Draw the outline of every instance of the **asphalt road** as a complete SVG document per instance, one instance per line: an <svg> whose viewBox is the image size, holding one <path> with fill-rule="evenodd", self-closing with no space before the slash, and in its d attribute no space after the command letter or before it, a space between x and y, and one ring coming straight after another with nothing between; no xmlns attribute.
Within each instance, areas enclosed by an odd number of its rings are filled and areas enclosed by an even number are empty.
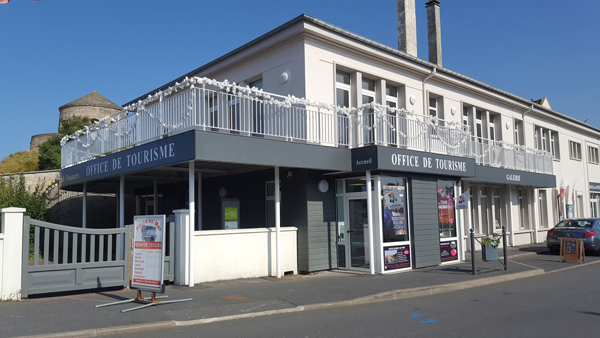
<svg viewBox="0 0 600 338"><path fill-rule="evenodd" d="M598 286L600 278L600 264L591 264L530 278L444 294L372 304L300 312L166 329L114 335L114 337L167 337L171 338L180 337L445 337L595 337L600 335L600 290Z"/></svg>

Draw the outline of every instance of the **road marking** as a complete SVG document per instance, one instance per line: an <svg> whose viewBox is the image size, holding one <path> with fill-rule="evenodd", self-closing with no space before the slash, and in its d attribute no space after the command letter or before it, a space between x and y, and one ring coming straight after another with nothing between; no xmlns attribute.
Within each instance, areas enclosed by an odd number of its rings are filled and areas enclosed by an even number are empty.
<svg viewBox="0 0 600 338"><path fill-rule="evenodd" d="M540 268L534 266L519 262L511 260L509 260L510 262L526 266L537 270L538 269Z"/></svg>
<svg viewBox="0 0 600 338"><path fill-rule="evenodd" d="M437 323L438 321L434 319L430 318L425 321L419 321L419 323Z"/></svg>
<svg viewBox="0 0 600 338"><path fill-rule="evenodd" d="M421 316L428 316L425 314L421 314L413 313L411 317L412 318L417 318Z"/></svg>

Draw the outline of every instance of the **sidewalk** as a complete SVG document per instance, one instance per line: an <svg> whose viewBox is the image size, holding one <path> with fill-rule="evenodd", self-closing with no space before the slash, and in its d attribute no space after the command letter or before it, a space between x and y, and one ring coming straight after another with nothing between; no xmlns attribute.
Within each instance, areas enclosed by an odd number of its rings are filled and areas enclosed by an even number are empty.
<svg viewBox="0 0 600 338"><path fill-rule="evenodd" d="M227 316L253 316L271 314L267 311L301 311L324 306L342 306L358 303L420 296L428 294L451 291L542 274L548 271L579 265L575 263L559 263L558 256L550 255L543 244L506 249L509 256L508 272L499 262L480 262L480 252L477 252L478 265L483 271L474 277L471 273L471 263L467 262L409 271L395 274L379 275L341 271L330 271L307 275L287 276L281 279L269 277L197 284L193 288L169 285L166 290L169 300L193 298L193 301L161 305L121 314L121 310L136 307L134 303L98 308L93 305L112 302L135 297L136 290L121 290L26 299L20 302L10 302L0 303L0 337L11 337L71 332L77 336L90 336L120 331L127 327L134 329L154 324L164 327L179 325L190 325L217 320L231 319ZM588 263L600 262L600 257L588 257Z"/></svg>

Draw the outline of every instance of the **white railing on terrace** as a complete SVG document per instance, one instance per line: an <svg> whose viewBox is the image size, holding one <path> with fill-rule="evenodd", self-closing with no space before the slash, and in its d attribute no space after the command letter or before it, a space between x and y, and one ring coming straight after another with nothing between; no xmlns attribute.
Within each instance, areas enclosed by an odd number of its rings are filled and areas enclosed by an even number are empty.
<svg viewBox="0 0 600 338"><path fill-rule="evenodd" d="M342 108L290 96L286 97L264 92L255 88L241 87L234 84L202 78L186 78L183 82L126 108L118 113L64 138L61 143L63 168L190 129L198 129L210 132L228 133L252 137L258 137L336 147L354 148L370 145L378 145L434 152L475 159L478 164L552 174L552 159L550 154L500 142L472 137L468 126L459 124L373 103L356 108Z"/></svg>

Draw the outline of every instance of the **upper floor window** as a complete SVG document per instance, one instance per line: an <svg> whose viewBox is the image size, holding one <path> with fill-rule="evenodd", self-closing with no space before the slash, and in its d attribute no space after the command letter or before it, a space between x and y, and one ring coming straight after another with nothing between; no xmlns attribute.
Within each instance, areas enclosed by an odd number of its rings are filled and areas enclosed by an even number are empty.
<svg viewBox="0 0 600 338"><path fill-rule="evenodd" d="M515 141L514 139L515 144L520 145L524 145L523 134L523 122L520 120L515 120L514 128L515 136Z"/></svg>
<svg viewBox="0 0 600 338"><path fill-rule="evenodd" d="M365 79L363 77L362 84L362 104L370 103L374 101L375 101L375 84L373 80Z"/></svg>
<svg viewBox="0 0 600 338"><path fill-rule="evenodd" d="M496 119L495 115L489 115L489 139L491 140L495 140L495 134L496 136L495 129L495 125Z"/></svg>
<svg viewBox="0 0 600 338"><path fill-rule="evenodd" d="M581 144L577 142L571 141L569 141L570 154L570 158L573 159L577 160L581 160Z"/></svg>
<svg viewBox="0 0 600 338"><path fill-rule="evenodd" d="M350 78L350 74L338 71L336 74L336 102L337 106L344 107L350 107L350 84L351 86Z"/></svg>
<svg viewBox="0 0 600 338"><path fill-rule="evenodd" d="M389 85L386 85L386 105L393 108L397 108L398 96L398 87Z"/></svg>
<svg viewBox="0 0 600 338"><path fill-rule="evenodd" d="M599 151L597 147L588 146L588 154L589 162L593 164L598 164L599 162Z"/></svg>
<svg viewBox="0 0 600 338"><path fill-rule="evenodd" d="M433 117L437 117L438 106L438 102L437 98L433 97L430 97L429 100L429 115Z"/></svg>
<svg viewBox="0 0 600 338"><path fill-rule="evenodd" d="M558 138L558 132L554 131L550 131L550 149L549 149L554 159L560 159L559 143Z"/></svg>
<svg viewBox="0 0 600 338"><path fill-rule="evenodd" d="M465 107L464 109L463 107L462 123L465 125L469 125L468 110L469 109Z"/></svg>
<svg viewBox="0 0 600 338"><path fill-rule="evenodd" d="M483 132L482 115L482 111L477 110L476 113L476 117L475 121L476 127L475 132L475 136L482 138L483 136Z"/></svg>

